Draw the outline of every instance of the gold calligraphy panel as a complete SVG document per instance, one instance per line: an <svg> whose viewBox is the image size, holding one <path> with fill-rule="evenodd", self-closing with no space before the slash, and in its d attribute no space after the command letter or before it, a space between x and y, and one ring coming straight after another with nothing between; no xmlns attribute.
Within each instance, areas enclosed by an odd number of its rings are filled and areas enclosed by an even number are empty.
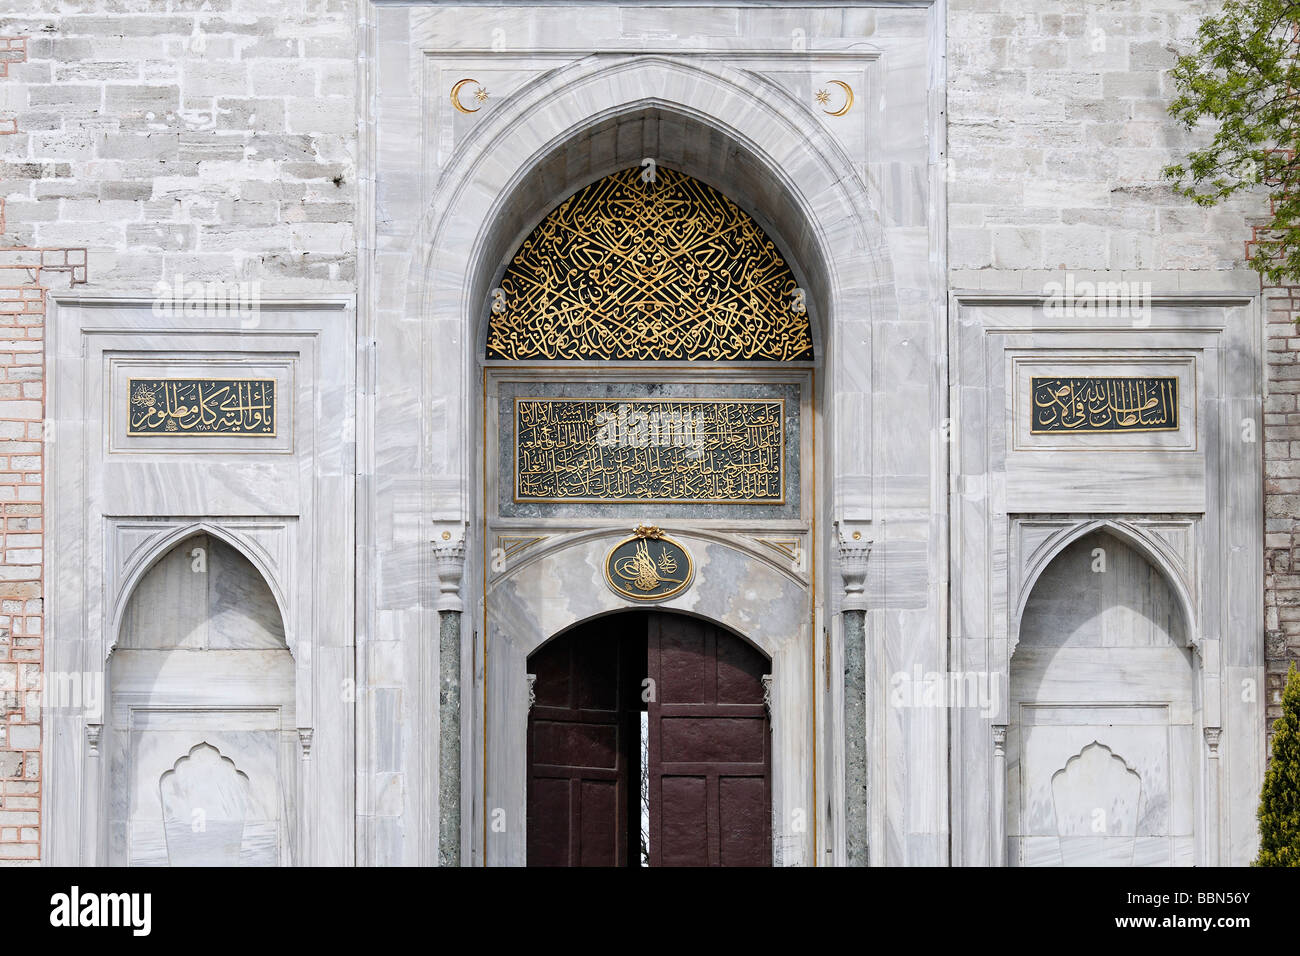
<svg viewBox="0 0 1300 956"><path fill-rule="evenodd" d="M1082 433L1159 431L1178 429L1178 381L1176 377L1033 377L1031 381L1032 401L1031 434L1071 432Z"/></svg>
<svg viewBox="0 0 1300 956"><path fill-rule="evenodd" d="M661 166L651 170L637 166L601 179L571 196L541 222L516 252L493 296L485 357L512 360L743 360L792 361L813 359L811 330L803 292L776 247L755 221L719 192L689 176Z"/></svg>
<svg viewBox="0 0 1300 956"><path fill-rule="evenodd" d="M276 435L275 381L270 379L132 378L128 380L128 436L228 435L233 436L272 437Z"/></svg>
<svg viewBox="0 0 1300 956"><path fill-rule="evenodd" d="M517 398L515 402L515 502L587 502L784 504L784 474L784 399L664 400L557 398Z"/></svg>

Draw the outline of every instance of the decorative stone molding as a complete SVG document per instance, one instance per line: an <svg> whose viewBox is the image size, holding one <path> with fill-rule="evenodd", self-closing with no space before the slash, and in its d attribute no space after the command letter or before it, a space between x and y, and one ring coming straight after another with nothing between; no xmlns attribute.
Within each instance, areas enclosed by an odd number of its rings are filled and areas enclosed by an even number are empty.
<svg viewBox="0 0 1300 956"><path fill-rule="evenodd" d="M536 701L536 695L535 686L537 675L529 673L525 675L527 687L527 708L530 713Z"/></svg>
<svg viewBox="0 0 1300 956"><path fill-rule="evenodd" d="M102 737L103 723L87 723L85 726L86 738L88 750L88 756L95 757L100 756L100 745Z"/></svg>
<svg viewBox="0 0 1300 956"><path fill-rule="evenodd" d="M839 564L844 592L842 609L846 611L866 611L868 607L865 592L865 579L871 546L869 542L860 542L848 543L842 542L839 547Z"/></svg>
<svg viewBox="0 0 1300 956"><path fill-rule="evenodd" d="M460 590L460 586L465 564L465 547L463 540L458 542L433 541L435 568L439 581L438 610L461 612L463 608Z"/></svg>
<svg viewBox="0 0 1300 956"><path fill-rule="evenodd" d="M1005 746L1008 728L1006 724L992 725L992 736L994 748L994 754L995 758L1005 758Z"/></svg>
<svg viewBox="0 0 1300 956"><path fill-rule="evenodd" d="M299 727L298 732L303 760L309 760L311 756L311 751L314 734L314 728L306 727Z"/></svg>

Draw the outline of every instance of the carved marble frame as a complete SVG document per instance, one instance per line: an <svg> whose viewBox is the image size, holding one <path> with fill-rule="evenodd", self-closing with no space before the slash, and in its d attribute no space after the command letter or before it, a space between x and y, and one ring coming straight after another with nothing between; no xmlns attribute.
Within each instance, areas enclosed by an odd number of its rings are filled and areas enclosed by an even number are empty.
<svg viewBox="0 0 1300 956"><path fill-rule="evenodd" d="M262 300L254 325L235 314L206 315L183 325L152 314L153 300L137 296L55 296L47 329L48 499L45 562L47 630L45 676L71 671L104 675L131 594L153 565L178 543L198 532L216 536L241 553L265 579L279 608L295 667L295 722L299 733L285 780L295 804L280 825L294 827L285 863L344 866L354 861L353 719L352 591L337 584L352 579L354 473L350 446L342 440L352 428L354 334L352 296ZM190 361L194 355L220 355L229 362L262 360L267 354L289 358L298 368L291 456L279 452L271 469L240 453L213 449L188 455L109 449L112 399L108 382L109 357L120 354ZM51 865L103 865L108 862L108 773L103 764L105 720L62 708L42 712L45 773L42 790L42 860Z"/></svg>
<svg viewBox="0 0 1300 956"><path fill-rule="evenodd" d="M817 832L817 850L799 862L836 866L845 855L840 663L843 634L831 527L871 539L873 522L893 521L898 534L882 535L878 563L919 583L908 607L886 609L886 578L871 581L871 685L883 687L885 662L921 628L924 656L941 659L947 563L927 571L926 551L943 528L918 508L918 490L946 460L942 443L915 440L942 417L946 277L942 5L925 2L876 21L865 7L823 30L810 7L816 45L791 44L787 19L805 12L749 5L710 11L705 42L684 46L676 36L624 36L619 5L592 6L586 35L573 34L564 11L538 4L509 12L440 1L417 7L373 0L359 6L362 71L358 213L359 389L374 396L357 422L358 467L379 492L358 503L358 592L372 602L358 613L358 681L369 687L372 660L408 659L437 640L436 582L428 536L466 542L461 719L463 866L502 862L507 854L488 854L483 772L484 557L497 545L519 557L548 535L539 531L482 542L482 342L493 281L502 261L556 202L585 183L651 156L722 191L750 213L804 271L817 351L817 535L753 527L737 536L781 555L799 549L817 569L810 654L817 677L818 799L808 826ZM391 695L403 690L401 760L392 760L393 712L358 708L358 845L362 863L434 863L440 757L436 692L384 669ZM875 860L942 862L948 852L945 788L930 761L903 760L908 735L943 736L942 717L918 711L901 724L868 716ZM860 113L829 117L802 88L839 73L861 85ZM451 83L480 69L495 73L482 109L462 115L447 103ZM536 28L518 35L509 24L527 12ZM891 455L875 454L882 440L903 436ZM735 33L730 24L751 17L758 28ZM890 803L883 796L904 791L916 798Z"/></svg>
<svg viewBox="0 0 1300 956"><path fill-rule="evenodd" d="M567 141L647 117L694 126L746 156L748 181L766 181L769 201L742 194L704 157L671 143L659 143L659 160L701 178L742 204L780 244L798 236L799 247L782 249L809 291L821 395L836 394L836 409L865 411L870 399L869 317L893 313L880 280L888 259L874 220L872 198L831 134L784 91L726 63L653 55L579 60L547 74L486 117L461 148L465 155L438 184L425 219L426 255L417 258L424 269L412 306L457 305L466 344L467 381L479 379L489 291L505 257L534 221L516 223L500 214L534 177L545 176L553 202L599 176L638 162L646 148L631 135L577 179L557 187L555 178L574 174L547 163ZM487 763L483 764L484 742L464 748L478 763L466 776L476 816L465 827L466 857L477 863L523 863L525 842L522 820L523 768L524 658L541 640L587 617L613 609L604 587L591 589L590 604L541 634L531 628L505 638L489 626L487 637ZM804 714L807 755L783 749L778 730L774 811L805 810L808 837L786 860L810 866L816 853L811 836L817 825L807 766L816 739L826 739L813 716L810 691L797 692L789 677L809 667L822 674L824 648L814 639L814 608L823 601L807 586L795 602L805 610L798 661L758 624L735 619L717 607L715 619L752 640L774 659L776 711ZM833 423L817 451L826 461L803 469L831 479L846 471L864 485L869 457L861 431L837 438ZM747 549L743 534L727 545L710 542L716 557L753 568L770 567L774 555ZM710 617L707 586L697 585L681 599ZM505 837L493 839L483 808L506 812ZM818 495L804 512L813 523L823 523L829 496ZM481 643L465 655L480 678L483 665ZM483 464L464 447L461 460L475 473ZM787 529L755 522L750 535ZM608 547L609 531L599 530L595 550ZM474 735L483 733L482 699ZM814 538L815 562L826 544ZM681 527L673 527L679 541L690 537ZM530 565L538 569L549 559L538 556ZM814 678L811 672L799 680L806 689ZM484 513L479 491L474 510Z"/></svg>
<svg viewBox="0 0 1300 956"><path fill-rule="evenodd" d="M1022 611L1039 575L1068 544L1099 528L1117 536L1144 556L1169 584L1183 615L1196 669L1194 718L1204 739L1197 773L1195 852L1196 865L1245 865L1253 855L1255 799L1264 768L1262 695L1242 701L1237 685L1263 688L1262 441L1260 313L1256 295L1171 293L1152 296L1150 321L1140 324L1127 317L1052 318L1045 313L1043 295L953 292L951 302L953 479L951 489L952 618L949 668L992 671L1002 686L1001 712L992 718L955 708L951 717L953 865L1006 865L1006 697ZM1041 358L1092 352L1100 364L1118 360L1153 364L1191 354L1197 363L1196 440L1187 448L1134 450L1076 450L1020 451L1009 438L1011 356L1032 351ZM1243 441L1244 422L1253 422L1254 441Z"/></svg>

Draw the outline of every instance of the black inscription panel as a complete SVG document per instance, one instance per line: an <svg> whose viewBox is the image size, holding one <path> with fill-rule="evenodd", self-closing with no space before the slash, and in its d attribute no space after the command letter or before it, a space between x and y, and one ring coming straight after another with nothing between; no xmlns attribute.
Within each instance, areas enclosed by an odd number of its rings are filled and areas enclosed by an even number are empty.
<svg viewBox="0 0 1300 956"><path fill-rule="evenodd" d="M275 380L239 380L171 378L165 379L129 379L128 436L220 435L270 437L276 436Z"/></svg>
<svg viewBox="0 0 1300 956"><path fill-rule="evenodd" d="M1033 399L1031 433L1083 433L1157 431L1178 429L1178 381L1176 377L1032 377L1031 384Z"/></svg>
<svg viewBox="0 0 1300 956"><path fill-rule="evenodd" d="M766 504L784 504L784 399L668 400L541 398L517 398L515 402L515 501L520 502L670 502Z"/></svg>

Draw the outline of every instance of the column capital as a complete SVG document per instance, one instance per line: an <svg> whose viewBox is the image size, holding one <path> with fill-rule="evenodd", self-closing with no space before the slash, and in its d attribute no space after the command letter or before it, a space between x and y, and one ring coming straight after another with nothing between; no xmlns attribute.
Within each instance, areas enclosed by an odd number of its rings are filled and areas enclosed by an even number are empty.
<svg viewBox="0 0 1300 956"><path fill-rule="evenodd" d="M841 540L838 547L839 566L844 594L842 609L846 611L864 611L868 609L865 591L865 579L871 546L870 542L857 540L851 541Z"/></svg>
<svg viewBox="0 0 1300 956"><path fill-rule="evenodd" d="M992 727L992 737L994 748L994 757L1005 757L1005 747L1008 725L1002 724L994 724Z"/></svg>
<svg viewBox="0 0 1300 956"><path fill-rule="evenodd" d="M465 562L465 545L463 540L453 541L435 539L432 543L434 555L435 568L439 581L439 593L436 608L440 611L463 611L463 606L460 591Z"/></svg>
<svg viewBox="0 0 1300 956"><path fill-rule="evenodd" d="M1211 757L1217 757L1220 743L1221 727L1205 727L1203 732L1209 751Z"/></svg>
<svg viewBox="0 0 1300 956"><path fill-rule="evenodd" d="M103 723L86 723L85 728L87 747L89 756L96 757L100 756L100 746L102 738Z"/></svg>

